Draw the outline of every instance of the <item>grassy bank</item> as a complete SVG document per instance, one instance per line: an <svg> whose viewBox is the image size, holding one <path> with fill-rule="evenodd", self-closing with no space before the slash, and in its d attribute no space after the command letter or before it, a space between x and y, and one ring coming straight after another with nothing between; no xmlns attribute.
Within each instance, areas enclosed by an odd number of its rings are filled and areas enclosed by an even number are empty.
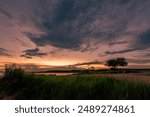
<svg viewBox="0 0 150 117"><path fill-rule="evenodd" d="M65 99L63 100L69 99L73 99L71 100L78 99L88 99L99 99L150 99L150 85L148 84L140 83L136 83L123 80L117 80L109 78L103 78L100 76L85 75L65 76L41 76L29 75L25 74L20 77L22 78L6 78L1 80L0 83L0 99L46 99L51 100L51 99L55 100L60 99L60 100Z"/></svg>

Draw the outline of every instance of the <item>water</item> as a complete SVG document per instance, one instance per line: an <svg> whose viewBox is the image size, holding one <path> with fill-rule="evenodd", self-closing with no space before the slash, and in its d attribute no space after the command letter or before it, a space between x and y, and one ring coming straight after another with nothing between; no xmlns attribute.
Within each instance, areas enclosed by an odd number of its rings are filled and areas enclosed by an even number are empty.
<svg viewBox="0 0 150 117"><path fill-rule="evenodd" d="M67 73L60 73L58 72L54 73L56 72L53 72L49 73L35 73L38 75L51 75L62 76L73 75L75 73L69 73L71 72Z"/></svg>
<svg viewBox="0 0 150 117"><path fill-rule="evenodd" d="M50 72L52 73L36 73L34 74L41 75L51 75L62 76L73 75L75 73L69 73L71 72L67 73L68 72L64 73L55 72L57 73L53 72ZM0 78L2 78L4 73L0 72Z"/></svg>

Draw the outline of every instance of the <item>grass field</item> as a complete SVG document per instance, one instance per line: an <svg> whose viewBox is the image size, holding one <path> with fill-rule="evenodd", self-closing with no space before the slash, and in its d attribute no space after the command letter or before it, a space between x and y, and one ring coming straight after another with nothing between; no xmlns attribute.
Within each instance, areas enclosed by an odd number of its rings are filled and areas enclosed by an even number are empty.
<svg viewBox="0 0 150 117"><path fill-rule="evenodd" d="M143 82L133 82L125 79L123 80L118 79L113 76L109 75L106 76L102 75L83 75L61 76L48 76L40 75L40 76L28 74L24 74L20 76L22 78L7 78L1 79L0 84L0 99L24 99L29 100L33 99L38 100L42 99L46 100L73 100L75 99L80 100L78 99L87 100L95 100L106 99L110 100L110 99L114 100L132 99L136 100L140 99L144 100L145 99L150 99L150 85L149 83L147 84Z"/></svg>

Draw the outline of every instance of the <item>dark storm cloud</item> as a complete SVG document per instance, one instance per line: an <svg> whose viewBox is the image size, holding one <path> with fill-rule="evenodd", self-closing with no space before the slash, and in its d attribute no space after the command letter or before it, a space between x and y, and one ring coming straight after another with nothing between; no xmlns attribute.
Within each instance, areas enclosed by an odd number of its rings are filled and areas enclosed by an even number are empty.
<svg viewBox="0 0 150 117"><path fill-rule="evenodd" d="M53 47L64 49L79 50L82 52L90 51L91 53L101 47L98 46L88 47L82 47L83 43L88 43L88 40L94 39L98 43L106 44L111 45L126 44L127 41L122 40L117 38L127 35L132 35L133 37L137 37L134 44L131 43L128 51L136 50L142 49L149 46L149 41L142 35L148 35L149 31L145 32L149 26L150 22L150 18L149 14L150 8L149 6L150 2L149 0L26 0L22 1L14 0L13 1L7 0L1 0L0 9L0 13L4 16L15 19L10 23L14 23L14 27L16 25L15 23L19 24L25 29L18 29L25 35L33 42L38 46L52 45ZM33 30L26 30L27 26L28 27ZM112 52L106 52L109 54L115 54ZM124 51L119 52L124 53ZM146 46L142 45L146 44Z"/></svg>
<svg viewBox="0 0 150 117"><path fill-rule="evenodd" d="M0 48L0 56L11 56L9 55L7 50L3 48Z"/></svg>
<svg viewBox="0 0 150 117"><path fill-rule="evenodd" d="M149 49L150 47L150 29L149 29L145 31L140 33L135 37L135 41L131 42L129 46L129 49L122 50L118 51L107 51L106 50L105 55L109 55L122 54L135 51L144 50ZM126 40L125 42L121 42L109 43L111 45L118 44L122 44L127 43ZM143 55L148 57L150 55L148 54Z"/></svg>
<svg viewBox="0 0 150 117"><path fill-rule="evenodd" d="M22 57L23 57L31 59L31 58L35 56L40 57L48 55L46 54L48 53L40 52L40 49L38 48L34 48L36 49L29 49L22 52L25 54L19 56Z"/></svg>
<svg viewBox="0 0 150 117"><path fill-rule="evenodd" d="M149 29L144 32L140 33L137 37L136 41L133 43L133 46L136 48L142 49L146 49L150 48L150 29Z"/></svg>
<svg viewBox="0 0 150 117"><path fill-rule="evenodd" d="M122 50L118 51L107 51L106 50L105 55L107 55L122 54L134 51L145 50L149 48L150 48L150 29L146 30L145 32L141 32L141 33L137 35L135 41L131 42L130 46L129 44L129 49ZM111 43L110 45L117 44L117 42L113 43L114 44ZM149 54L145 55L143 56L149 56ZM122 42L120 43L119 41L119 44L122 44ZM126 41L125 43L127 43ZM123 43L124 45L124 42Z"/></svg>
<svg viewBox="0 0 150 117"><path fill-rule="evenodd" d="M121 5L125 5L129 4L130 1L133 1L131 0L118 0L119 4Z"/></svg>
<svg viewBox="0 0 150 117"><path fill-rule="evenodd" d="M111 1L103 0L79 0L81 1L75 0L61 0L56 2L58 3L52 6L53 10L50 5L50 3L47 7L48 1L44 2L43 1L41 7L39 4L39 7L37 11L36 10L37 17L39 16L40 21L35 21L36 26L40 29L46 33L42 35L37 35L33 33L29 32L25 32L24 34L32 40L37 46L52 45L59 48L62 48L76 50L82 49L80 47L83 42L86 43L86 40L90 38L91 39L96 39L100 42L103 41L108 42L115 39L118 35L125 33L125 29L126 29L131 16L138 10L138 6L142 3L140 1L132 0L126 0L128 1L120 0L109 0ZM53 1L51 0L51 2L55 2ZM143 3L146 1L142 2Z"/></svg>

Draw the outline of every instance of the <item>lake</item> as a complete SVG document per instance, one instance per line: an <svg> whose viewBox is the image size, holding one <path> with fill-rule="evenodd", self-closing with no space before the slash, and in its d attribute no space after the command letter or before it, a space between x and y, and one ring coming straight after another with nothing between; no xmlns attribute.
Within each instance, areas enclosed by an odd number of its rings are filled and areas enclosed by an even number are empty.
<svg viewBox="0 0 150 117"><path fill-rule="evenodd" d="M69 72L70 73L65 72L67 73L64 73L60 72L62 73L56 72L53 72L49 73L34 73L37 75L51 75L62 76L73 75L75 73L71 73ZM0 77L1 79L4 73L0 72Z"/></svg>
<svg viewBox="0 0 150 117"><path fill-rule="evenodd" d="M75 73L69 73L71 72L67 73L68 72L64 73L60 72L61 73L57 72L52 72L50 73L34 73L37 75L51 75L62 76L73 75Z"/></svg>

